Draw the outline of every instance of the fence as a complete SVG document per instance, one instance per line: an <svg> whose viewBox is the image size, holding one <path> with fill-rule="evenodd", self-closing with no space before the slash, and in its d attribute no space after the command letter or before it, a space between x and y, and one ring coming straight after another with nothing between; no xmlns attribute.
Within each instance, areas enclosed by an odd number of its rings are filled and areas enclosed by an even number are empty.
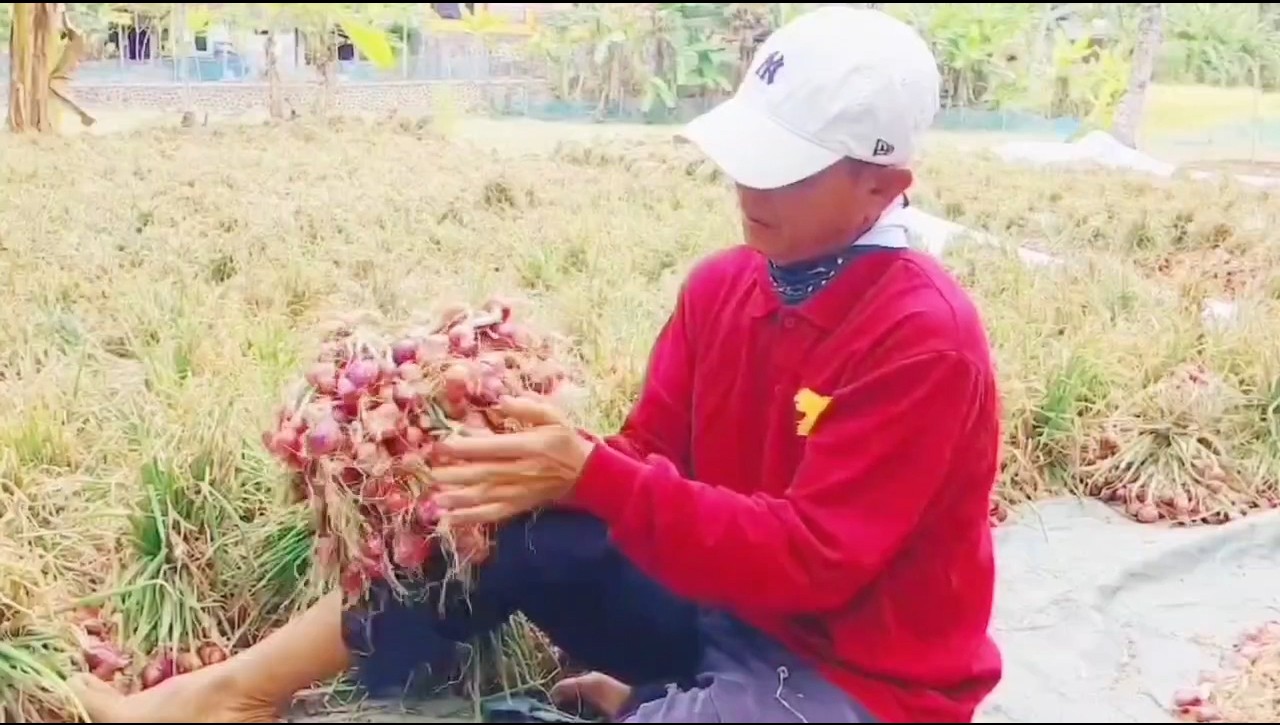
<svg viewBox="0 0 1280 725"><path fill-rule="evenodd" d="M625 98L606 104L557 98L550 81L554 71L527 52L527 35L481 37L459 34L428 37L411 46L394 69L383 70L362 59L337 61L334 99L336 108L378 111L427 109L445 94L471 111L552 121L586 121L656 123L682 123L716 103L717 97L682 99L672 109L661 105L647 109L640 98ZM212 53L186 59L180 69L171 57L140 61L120 59L82 61L72 83L77 99L89 107L103 106L178 111L185 107L213 113L238 113L266 103L267 87L262 81L263 58L229 53ZM1080 128L1076 119L1046 119L1027 114L950 108L939 116L939 127L954 130L992 130L1066 136ZM277 66L282 78L284 95L292 105L306 104L320 92L317 72L286 51ZM8 58L0 53L0 70L7 78Z"/></svg>
<svg viewBox="0 0 1280 725"><path fill-rule="evenodd" d="M627 97L607 103L565 100L555 89L557 69L528 51L528 35L458 34L436 34L406 45L393 69L383 70L359 59L338 61L331 102L338 111L424 112L447 102L474 113L532 118L547 121L675 123L687 120L715 102L715 97L683 99L672 108ZM169 57L146 61L90 60L78 67L73 84L75 96L90 109L114 108L177 111L187 108L206 113L239 113L267 105L268 89L262 80L262 57L214 53L187 59L180 70ZM1223 102L1225 90L1200 87L1195 93L1221 92L1216 96L1190 100L1186 116L1204 116L1207 120L1190 129L1178 124L1152 132L1160 143L1187 149L1193 154L1254 158L1280 152L1280 102L1271 94L1261 98L1247 89L1231 92L1229 105ZM1067 139L1085 128L1081 119L1047 118L1028 113L952 107L941 112L935 125L943 130L995 132ZM321 93L318 75L290 48L278 64L286 103L305 112ZM7 78L8 58L0 53L0 72ZM1211 118L1203 113L1210 108L1219 109Z"/></svg>

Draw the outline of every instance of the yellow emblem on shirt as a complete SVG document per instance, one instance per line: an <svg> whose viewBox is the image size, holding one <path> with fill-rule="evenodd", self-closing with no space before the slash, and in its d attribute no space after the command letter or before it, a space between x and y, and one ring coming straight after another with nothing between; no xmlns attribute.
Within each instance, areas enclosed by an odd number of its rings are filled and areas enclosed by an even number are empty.
<svg viewBox="0 0 1280 725"><path fill-rule="evenodd" d="M797 434L801 436L808 436L819 418L831 402L831 397L818 394L807 388L803 388L796 394L794 400L797 412L802 416L797 425Z"/></svg>

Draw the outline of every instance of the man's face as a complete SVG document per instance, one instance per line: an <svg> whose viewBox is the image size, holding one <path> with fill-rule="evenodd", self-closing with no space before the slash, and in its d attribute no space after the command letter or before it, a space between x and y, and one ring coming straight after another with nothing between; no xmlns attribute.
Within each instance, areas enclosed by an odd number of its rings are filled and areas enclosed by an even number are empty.
<svg viewBox="0 0 1280 725"><path fill-rule="evenodd" d="M851 160L844 160L807 179L781 188L765 190L736 186L743 223L745 243L777 263L784 264L820 255L841 244L850 242L874 223L893 200L911 185L911 173L904 169L876 167Z"/></svg>

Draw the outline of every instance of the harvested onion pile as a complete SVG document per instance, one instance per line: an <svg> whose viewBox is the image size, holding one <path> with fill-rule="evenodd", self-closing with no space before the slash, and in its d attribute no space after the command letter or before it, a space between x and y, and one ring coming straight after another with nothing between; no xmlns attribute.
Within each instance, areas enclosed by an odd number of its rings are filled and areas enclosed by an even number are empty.
<svg viewBox="0 0 1280 725"><path fill-rule="evenodd" d="M557 399L576 389L566 367L556 362L553 342L514 322L509 304L493 300L480 309L450 308L437 324L396 337L346 324L325 338L319 355L263 440L269 451L296 472L294 495L309 502L317 519L317 560L331 571L338 570L343 591L354 600L375 583L424 578L437 555L450 554L445 570L457 574L488 556L488 531L480 527L442 530L431 498L430 466L450 463L433 444L447 435L491 435L515 430L512 421L503 421L494 408L501 396L534 393Z"/></svg>
<svg viewBox="0 0 1280 725"><path fill-rule="evenodd" d="M98 609L82 609L77 614L77 632L85 666L92 675L113 685L125 695L153 687L176 675L184 674L225 661L226 651L216 643L206 642L193 650L162 648L146 664L138 663L117 644L114 623L102 616Z"/></svg>

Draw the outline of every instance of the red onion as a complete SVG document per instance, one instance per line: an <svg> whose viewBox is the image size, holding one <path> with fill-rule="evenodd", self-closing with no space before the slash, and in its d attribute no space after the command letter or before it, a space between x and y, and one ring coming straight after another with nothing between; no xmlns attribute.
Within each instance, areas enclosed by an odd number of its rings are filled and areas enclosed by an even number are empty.
<svg viewBox="0 0 1280 725"><path fill-rule="evenodd" d="M365 389L377 381L380 371L378 364L370 360L359 360L350 364L345 371L345 378L351 382L358 389Z"/></svg>
<svg viewBox="0 0 1280 725"><path fill-rule="evenodd" d="M225 661L227 658L226 652L217 644L210 642L206 642L200 646L197 652L199 658L205 666L211 666Z"/></svg>
<svg viewBox="0 0 1280 725"><path fill-rule="evenodd" d="M370 559L365 560L363 564L364 571L369 580L376 582L385 580L389 578L389 570L386 558Z"/></svg>
<svg viewBox="0 0 1280 725"><path fill-rule="evenodd" d="M159 662L154 661L147 664L142 671L141 680L141 685L143 690L151 689L165 681L167 677L164 673L162 666Z"/></svg>
<svg viewBox="0 0 1280 725"><path fill-rule="evenodd" d="M434 334L426 337L419 345L416 356L417 363L425 364L434 364L445 358L451 348L449 336L442 334Z"/></svg>
<svg viewBox="0 0 1280 725"><path fill-rule="evenodd" d="M270 445L271 449L278 454L295 453L300 452L300 448L296 434L288 430L282 429L273 434Z"/></svg>
<svg viewBox="0 0 1280 725"><path fill-rule="evenodd" d="M507 393L505 386L500 378L494 375L490 375L483 378L479 387L476 397L482 405L493 405L497 403L501 397Z"/></svg>
<svg viewBox="0 0 1280 725"><path fill-rule="evenodd" d="M420 526L427 529L433 528L439 522L439 510L435 502L429 499L423 499L418 502L415 507L415 517Z"/></svg>
<svg viewBox="0 0 1280 725"><path fill-rule="evenodd" d="M336 365L330 362L322 362L314 364L306 375L307 382L324 394L333 392L336 387L337 369Z"/></svg>
<svg viewBox="0 0 1280 725"><path fill-rule="evenodd" d="M397 488L386 493L382 500L382 508L389 516L397 516L413 508L413 501L402 491Z"/></svg>
<svg viewBox="0 0 1280 725"><path fill-rule="evenodd" d="M392 349L392 358L397 366L413 360L416 358L418 347L418 342L410 338L402 338L393 344Z"/></svg>
<svg viewBox="0 0 1280 725"><path fill-rule="evenodd" d="M456 326L449 331L449 337L451 348L456 354L469 355L476 351L478 344L474 328L469 324L464 323Z"/></svg>
<svg viewBox="0 0 1280 725"><path fill-rule="evenodd" d="M368 579L362 566L357 562L353 562L343 570L340 580L340 585L344 593L349 597L353 597L361 593L367 584Z"/></svg>
<svg viewBox="0 0 1280 725"><path fill-rule="evenodd" d="M347 377L343 377L338 379L336 386L336 394L345 400L358 394L358 389L354 382Z"/></svg>
<svg viewBox="0 0 1280 725"><path fill-rule="evenodd" d="M376 440L384 440L394 434L400 422L400 411L394 403L388 402L380 405L367 414L364 421L370 437Z"/></svg>
<svg viewBox="0 0 1280 725"><path fill-rule="evenodd" d="M399 366L398 371L399 377L403 380L409 382L416 382L424 379L424 373L421 365L415 362L405 362Z"/></svg>
<svg viewBox="0 0 1280 725"><path fill-rule="evenodd" d="M393 559L398 567L412 570L421 568L428 558L430 547L429 540L425 537L409 531L401 531L396 534L393 544Z"/></svg>
<svg viewBox="0 0 1280 725"><path fill-rule="evenodd" d="M416 426L411 425L406 428L403 434L404 441L411 449L415 449L420 446L427 436L422 429Z"/></svg>
<svg viewBox="0 0 1280 725"><path fill-rule="evenodd" d="M365 553L368 558L373 559L380 559L386 555L386 548L385 543L380 536L373 534L368 537L365 542Z"/></svg>
<svg viewBox="0 0 1280 725"><path fill-rule="evenodd" d="M473 378L470 370L465 364L456 363L447 368L444 374L446 399L450 402L462 402L471 392Z"/></svg>
<svg viewBox="0 0 1280 725"><path fill-rule="evenodd" d="M316 457L323 457L337 450L343 441L344 437L341 426L330 417L326 417L308 432L307 438L308 450L309 455Z"/></svg>
<svg viewBox="0 0 1280 725"><path fill-rule="evenodd" d="M130 663L130 659L111 644L106 642L97 642L85 650L84 654L87 666L92 670L103 668L113 672L127 668Z"/></svg>
<svg viewBox="0 0 1280 725"><path fill-rule="evenodd" d="M185 674L199 670L204 666L204 663L196 653L190 652L183 652L176 657L176 668L178 674Z"/></svg>
<svg viewBox="0 0 1280 725"><path fill-rule="evenodd" d="M422 401L411 384L402 381L395 386L393 390L393 398L396 404L402 408L409 409L418 409Z"/></svg>
<svg viewBox="0 0 1280 725"><path fill-rule="evenodd" d="M375 464L380 456L378 447L376 443L366 441L360 443L357 447L355 453L357 463L364 467L369 467Z"/></svg>

